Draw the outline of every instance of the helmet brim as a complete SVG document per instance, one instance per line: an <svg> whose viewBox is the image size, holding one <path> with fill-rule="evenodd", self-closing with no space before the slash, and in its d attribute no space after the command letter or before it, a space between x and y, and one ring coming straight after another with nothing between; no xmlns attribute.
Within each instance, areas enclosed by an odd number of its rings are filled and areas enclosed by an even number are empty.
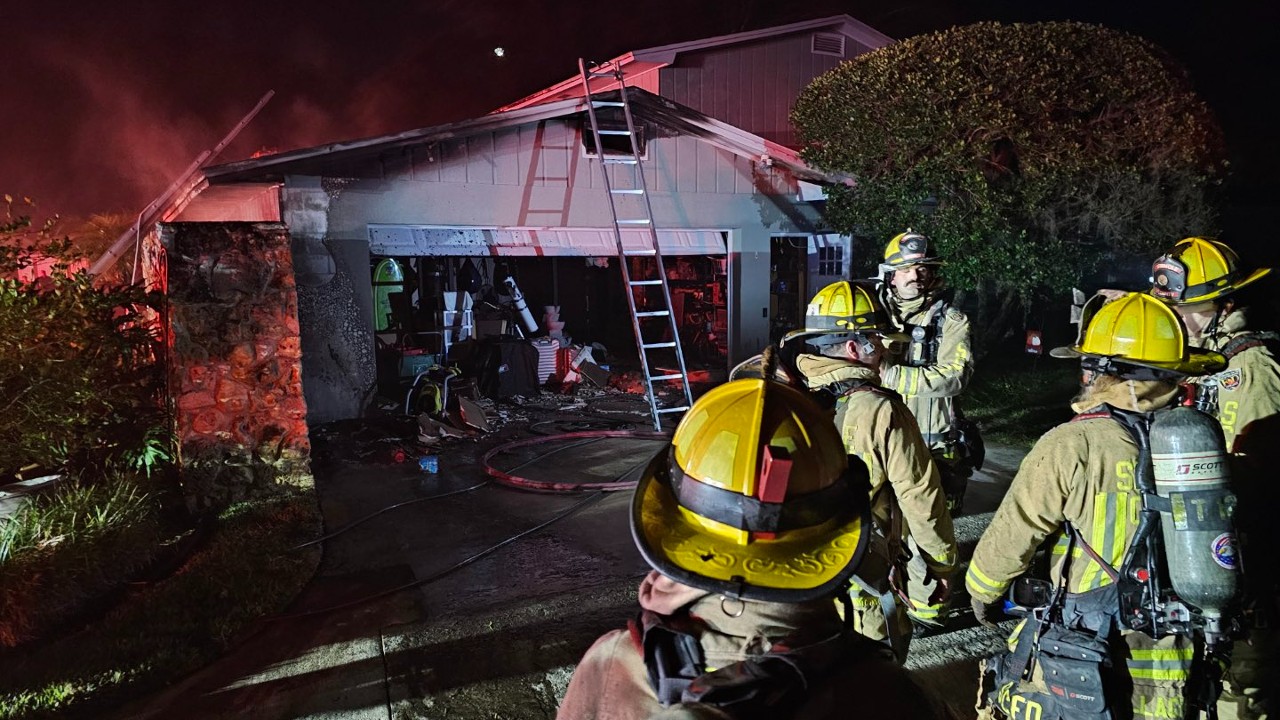
<svg viewBox="0 0 1280 720"><path fill-rule="evenodd" d="M870 526L869 504L852 505L821 525L782 533L777 540L756 539L744 546L708 529L717 524L682 508L664 478L671 446L656 454L639 481L632 499L631 530L638 550L650 566L677 582L730 597L771 602L803 602L834 596L845 589L867 550Z"/></svg>
<svg viewBox="0 0 1280 720"><path fill-rule="evenodd" d="M1073 346L1061 346L1050 350L1051 357L1067 359L1075 358L1080 359L1090 358L1109 359L1119 363L1161 371L1191 376L1198 376L1216 373L1226 368L1228 359L1219 353L1190 347L1187 359L1174 362L1141 361L1118 356L1110 356L1084 352Z"/></svg>
<svg viewBox="0 0 1280 720"><path fill-rule="evenodd" d="M1209 293L1182 300L1174 300L1162 297L1155 292L1155 288L1148 289L1149 294L1167 304L1174 306L1184 306L1205 303L1225 297L1263 278L1272 272L1273 268L1257 268L1242 279L1224 286Z"/></svg>

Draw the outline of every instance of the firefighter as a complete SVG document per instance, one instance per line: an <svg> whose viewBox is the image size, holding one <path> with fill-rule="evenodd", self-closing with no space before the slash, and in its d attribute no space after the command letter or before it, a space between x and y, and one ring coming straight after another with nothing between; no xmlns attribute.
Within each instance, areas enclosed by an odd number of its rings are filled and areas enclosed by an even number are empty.
<svg viewBox="0 0 1280 720"><path fill-rule="evenodd" d="M897 596L892 611L874 587L861 589L852 596L857 630L872 639L889 640L904 653L911 637L911 612L936 617L949 600L951 580L958 558L951 517L946 505L939 470L909 410L898 394L881 386L880 367L885 342L902 338L893 332L871 285L841 281L824 287L808 305L805 329L789 334L782 343L784 348L802 343L809 352L797 354L794 365L810 391L834 399L835 419L847 452L865 462L869 472L873 513L877 529L887 540L887 573L892 573L892 588ZM907 545L911 571L922 583L910 598L906 570L898 560L903 543Z"/></svg>
<svg viewBox="0 0 1280 720"><path fill-rule="evenodd" d="M954 514L961 510L967 480L972 471L966 460L956 399L966 385L974 369L970 346L970 325L967 316L952 304L939 272L942 262L928 237L909 230L891 239L883 252L881 296L895 330L908 336L910 342L888 358L882 373L883 384L901 395L917 421L923 437L939 463L948 502Z"/></svg>
<svg viewBox="0 0 1280 720"><path fill-rule="evenodd" d="M1280 438L1280 367L1275 356L1277 333L1252 331L1248 326L1247 311L1237 292L1267 275L1272 269L1244 270L1235 252L1223 243L1197 237L1182 239L1153 263L1151 294L1169 304L1187 324L1190 344L1219 352L1228 358L1228 369L1202 379L1195 386L1199 407L1217 416L1234 463L1235 489L1240 498L1236 520L1242 532L1246 558L1264 557L1277 541L1270 512L1278 503L1273 478ZM1275 563L1255 562L1248 567L1248 638L1235 644L1220 717L1264 717L1280 680L1275 624L1277 620Z"/></svg>
<svg viewBox="0 0 1280 720"><path fill-rule="evenodd" d="M980 467L983 451L977 426L964 420L956 400L964 389L974 369L970 343L970 322L964 313L952 305L938 270L942 262L928 237L909 230L893 238L885 247L880 295L894 329L910 340L893 346L896 351L885 358L881 372L883 385L902 396L938 466L948 506L953 516L961 513L967 483L976 465ZM918 563L912 565L912 607L909 613L920 635L938 631L946 621L950 605L928 603L923 592L925 587Z"/></svg>
<svg viewBox="0 0 1280 720"><path fill-rule="evenodd" d="M1010 638L1010 652L987 662L979 705L982 715L1015 718L1093 717L1108 710L1120 717L1181 719L1194 649L1187 636L1175 634L1157 638L1121 627L1117 577L1135 532L1142 499L1135 487L1139 462L1139 436L1130 431L1136 415L1173 405L1179 396L1179 380L1220 370L1226 363L1220 354L1189 348L1179 316L1147 293L1129 293L1108 304L1090 303L1075 346L1054 349L1053 356L1081 358L1082 388L1072 405L1076 418L1045 433L1025 458L995 516L976 547L965 580L976 618L984 625L993 625L1003 595L1012 581L1027 569L1038 545L1049 536L1056 536L1051 574L1060 591L1054 602L1018 626ZM1074 683L1063 694L1058 671Z"/></svg>
<svg viewBox="0 0 1280 720"><path fill-rule="evenodd" d="M632 500L631 531L643 558L655 569L642 582L639 593L640 612L627 629L610 632L597 640L577 666L557 716L562 720L661 718L825 718L843 716L851 708L892 717L941 718L940 708L881 645L856 635L838 616L833 598L843 593L865 553L869 534L865 468L846 456L828 416L800 391L773 380L745 379L723 384L702 396L682 419L669 445L647 466Z"/></svg>

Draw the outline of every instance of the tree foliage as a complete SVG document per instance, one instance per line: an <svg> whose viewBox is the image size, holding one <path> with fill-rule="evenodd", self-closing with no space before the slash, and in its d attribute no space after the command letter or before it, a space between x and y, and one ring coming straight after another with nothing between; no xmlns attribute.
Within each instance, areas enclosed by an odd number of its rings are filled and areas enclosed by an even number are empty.
<svg viewBox="0 0 1280 720"><path fill-rule="evenodd" d="M75 472L110 467L148 471L168 459L171 435L163 403L164 375L159 361L162 346L156 332L155 313L161 308L158 295L138 286L98 286L84 268L85 262L67 240L55 237L53 223L33 229L28 216L14 214L12 200L6 196L7 212L0 220L0 475L30 464Z"/></svg>
<svg viewBox="0 0 1280 720"><path fill-rule="evenodd" d="M884 241L910 226L934 238L948 262L944 270L950 282L962 288L993 290L1027 300L1037 288L1066 289L1112 251L1148 253L1181 237L1214 231L1214 190L1226 169L1221 131L1210 109L1193 93L1187 73L1153 43L1109 28L1070 22L1030 24L981 23L911 38L853 59L814 80L798 100L791 117L806 143L804 158L814 166L848 175L850 181L829 191L828 220L840 231Z"/></svg>

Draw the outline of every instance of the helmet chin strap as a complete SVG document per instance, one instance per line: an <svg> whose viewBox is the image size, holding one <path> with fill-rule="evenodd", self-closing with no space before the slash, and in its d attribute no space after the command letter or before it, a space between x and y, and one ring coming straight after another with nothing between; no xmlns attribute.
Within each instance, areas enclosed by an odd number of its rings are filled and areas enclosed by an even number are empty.
<svg viewBox="0 0 1280 720"><path fill-rule="evenodd" d="M1225 299L1219 299L1214 301L1214 305L1215 309L1213 317L1201 332L1201 342L1207 340L1217 334L1220 325L1226 314L1226 307L1229 301Z"/></svg>

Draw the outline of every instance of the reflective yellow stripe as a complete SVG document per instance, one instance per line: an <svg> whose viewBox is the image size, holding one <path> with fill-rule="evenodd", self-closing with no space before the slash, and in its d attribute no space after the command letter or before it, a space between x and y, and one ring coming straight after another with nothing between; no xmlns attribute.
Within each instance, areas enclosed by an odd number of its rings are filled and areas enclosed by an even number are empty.
<svg viewBox="0 0 1280 720"><path fill-rule="evenodd" d="M972 581L972 584L987 592L998 594L1003 590L1005 584L995 581L981 571L975 563L971 562L968 571L966 578L967 582Z"/></svg>
<svg viewBox="0 0 1280 720"><path fill-rule="evenodd" d="M1103 493L1096 493L1094 500L1092 537L1090 541L1095 550L1103 546L1106 538L1107 494ZM1090 559L1079 579L1076 586L1076 592L1085 592L1101 586L1097 579L1102 570L1098 564Z"/></svg>
<svg viewBox="0 0 1280 720"><path fill-rule="evenodd" d="M1027 621L1027 617L1023 617L1016 625L1006 640L1006 644L1009 650L1012 651L1016 649L1018 639Z"/></svg>
<svg viewBox="0 0 1280 720"><path fill-rule="evenodd" d="M918 368L913 368L914 371L911 375L911 385L909 395L914 396L918 394L919 384L919 379L922 371Z"/></svg>
<svg viewBox="0 0 1280 720"><path fill-rule="evenodd" d="M1188 645L1179 647L1168 647L1137 649L1131 649L1131 658L1125 663L1132 678L1156 681L1175 681L1184 680L1189 677L1195 651L1194 646Z"/></svg>
<svg viewBox="0 0 1280 720"><path fill-rule="evenodd" d="M1115 513L1112 519L1113 527L1111 551L1105 558L1115 567L1121 563L1126 545L1127 531L1127 521L1129 514L1129 503L1130 497L1128 493L1121 492L1115 494Z"/></svg>
<svg viewBox="0 0 1280 720"><path fill-rule="evenodd" d="M918 605L908 610L908 614L915 617L930 619L937 618L940 612L940 606L932 606Z"/></svg>
<svg viewBox="0 0 1280 720"><path fill-rule="evenodd" d="M1158 661L1191 660L1194 656L1194 646L1185 646L1187 647L1171 648L1133 649L1129 652L1134 660L1144 661Z"/></svg>
<svg viewBox="0 0 1280 720"><path fill-rule="evenodd" d="M1171 681L1184 680L1189 677L1189 670L1184 668L1174 669L1154 669L1130 668L1129 673L1132 678L1161 681Z"/></svg>

